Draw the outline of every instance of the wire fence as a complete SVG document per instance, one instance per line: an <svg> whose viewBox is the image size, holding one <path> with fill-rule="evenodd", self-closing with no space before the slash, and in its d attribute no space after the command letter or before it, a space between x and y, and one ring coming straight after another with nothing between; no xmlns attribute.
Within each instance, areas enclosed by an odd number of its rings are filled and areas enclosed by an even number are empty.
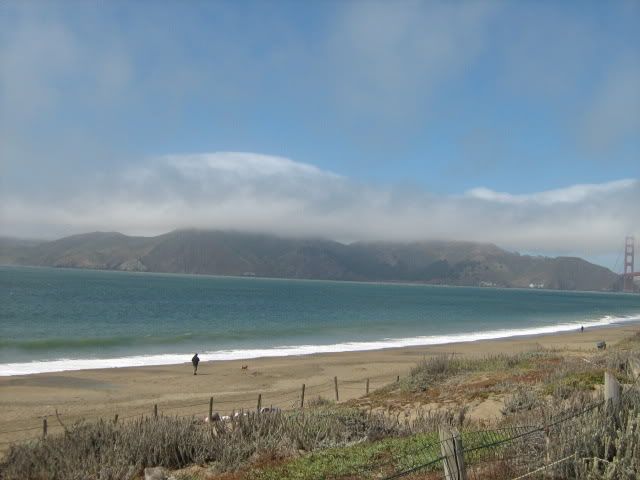
<svg viewBox="0 0 640 480"><path fill-rule="evenodd" d="M17 421L0 423L0 450L13 443L24 442L40 438L44 435L63 432L65 427L81 422L97 421L110 418L118 422L157 414L167 416L208 418L210 399L212 399L213 411L221 416L230 416L242 411L249 411L258 407L258 401L264 408L276 408L280 410L289 410L300 408L303 394L301 387L282 391L237 393L191 399L187 402L168 401L163 403L139 405L126 407L126 415L119 415L116 409L72 415L59 414L53 406L54 411L41 416L24 426ZM394 375L392 380L376 378L375 383L368 379L339 381L335 378L319 384L304 386L304 405L314 404L319 401L335 401L337 396L341 401L364 397L368 393L398 380L400 376Z"/></svg>
<svg viewBox="0 0 640 480"><path fill-rule="evenodd" d="M614 403L606 400L596 401L579 408L568 408L537 426L517 426L493 430L486 430L462 433L459 437L450 436L428 445L421 451L411 453L404 459L408 465L386 476L384 480L412 478L420 471L420 479L447 480L465 479L470 480L543 478L550 470L554 470L566 462L578 461L578 452L572 452L559 458L550 457L552 449L549 445L565 431L580 432L580 428L568 428L569 423L583 421L585 416L609 414L629 396L639 394L640 377L638 377ZM460 453L465 476L458 476L450 472L456 469L456 465L446 465L451 456L447 454L446 444L458 441L461 446ZM564 478L561 474L555 478Z"/></svg>

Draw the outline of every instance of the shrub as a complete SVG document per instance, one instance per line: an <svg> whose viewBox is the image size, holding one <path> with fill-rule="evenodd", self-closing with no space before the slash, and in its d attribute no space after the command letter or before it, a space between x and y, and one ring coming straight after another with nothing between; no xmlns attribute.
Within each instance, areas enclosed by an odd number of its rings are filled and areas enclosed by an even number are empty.
<svg viewBox="0 0 640 480"><path fill-rule="evenodd" d="M504 406L502 410L503 415L531 410L540 406L542 403L538 396L533 389L525 387L518 387L514 393L506 398Z"/></svg>
<svg viewBox="0 0 640 480"><path fill-rule="evenodd" d="M307 406L312 408L323 407L327 407L332 405L336 403L332 401L319 395L317 397L309 399L307 402Z"/></svg>
<svg viewBox="0 0 640 480"><path fill-rule="evenodd" d="M456 375L474 372L496 372L526 370L533 367L537 361L546 358L556 358L551 353L542 350L509 355L504 354L490 355L478 358L470 357L457 357L451 354L445 354L437 355L423 359L411 370L409 376L403 379L401 385L402 390L414 392L425 391L434 385Z"/></svg>
<svg viewBox="0 0 640 480"><path fill-rule="evenodd" d="M213 463L218 471L235 470L258 455L285 456L301 450L308 451L347 444L366 439L370 432L382 432L386 435L398 435L406 433L404 427L381 415L368 413L355 409L333 408L284 413L252 414L238 417L232 421L206 424L190 419L167 417L140 419L127 423L116 424L105 421L73 425L65 434L55 435L23 445L12 446L0 468L0 477L4 480L32 479L45 480L124 480L136 478L145 467L154 466L176 469L192 464Z"/></svg>
<svg viewBox="0 0 640 480"><path fill-rule="evenodd" d="M603 406L580 415L555 427L549 434L554 439L550 444L550 458L563 458L574 453L575 459L559 466L556 472L559 478L599 480L609 479L626 480L636 479L640 468L640 392L636 390L623 395L620 407L616 409ZM583 396L573 403L573 410L580 412L589 406L593 400L588 396Z"/></svg>

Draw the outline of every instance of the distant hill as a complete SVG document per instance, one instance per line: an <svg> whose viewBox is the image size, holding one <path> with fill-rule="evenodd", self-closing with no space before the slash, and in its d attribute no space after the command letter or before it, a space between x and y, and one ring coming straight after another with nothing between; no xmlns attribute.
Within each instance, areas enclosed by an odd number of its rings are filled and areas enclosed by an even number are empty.
<svg viewBox="0 0 640 480"><path fill-rule="evenodd" d="M290 278L377 281L395 281L455 285L546 288L568 290L597 290L606 291L619 289L619 277L605 268L575 257L559 257L555 258L521 255L504 250L492 244L455 241L430 241L406 243L360 242L349 244L319 239L295 239L264 235L221 231L181 230L154 237L134 237L112 232L99 232L76 235L53 241L40 242L0 239L0 263L5 264L153 272L257 276Z"/></svg>
<svg viewBox="0 0 640 480"><path fill-rule="evenodd" d="M0 265L7 265L24 263L32 250L33 247L43 243L42 241L15 238L11 237L0 237Z"/></svg>

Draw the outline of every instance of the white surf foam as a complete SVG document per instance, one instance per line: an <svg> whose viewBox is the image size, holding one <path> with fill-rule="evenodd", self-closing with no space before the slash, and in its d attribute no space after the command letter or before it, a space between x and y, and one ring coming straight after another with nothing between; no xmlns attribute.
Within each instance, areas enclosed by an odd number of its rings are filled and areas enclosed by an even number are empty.
<svg viewBox="0 0 640 480"><path fill-rule="evenodd" d="M461 333L403 338L394 338L365 342L349 342L326 345L279 346L270 348L206 351L199 354L202 361L216 361L317 354L374 350L403 347L436 345L515 337L520 336L539 335L573 331L583 326L587 328L600 327L623 323L640 321L640 315L620 317L606 316L597 320L515 329L492 330L483 332ZM94 369L170 365L184 363L189 354L160 354L98 359L63 359L48 361L37 361L22 363L12 363L0 364L0 376L8 376Z"/></svg>

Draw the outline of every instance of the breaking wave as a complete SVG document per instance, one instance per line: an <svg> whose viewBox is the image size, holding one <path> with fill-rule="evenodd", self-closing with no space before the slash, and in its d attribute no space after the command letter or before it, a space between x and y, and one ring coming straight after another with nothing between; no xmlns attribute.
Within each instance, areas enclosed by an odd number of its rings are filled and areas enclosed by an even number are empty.
<svg viewBox="0 0 640 480"><path fill-rule="evenodd" d="M640 314L622 317L606 316L599 319L524 328L505 329L402 338L388 338L372 341L359 341L330 344L312 344L292 346L275 346L268 348L241 349L206 351L199 354L202 361L217 361L290 356L329 353L362 351L392 348L424 346L507 338L521 336L540 335L574 331L583 326L587 328L601 327L623 323L640 321ZM189 362L190 355L183 353L172 353L170 354L142 355L109 358L64 359L0 364L0 376L7 376L92 369L114 368L171 365ZM44 345L34 344L31 348L51 347L48 340L43 340ZM82 340L82 342L102 342L102 340Z"/></svg>

